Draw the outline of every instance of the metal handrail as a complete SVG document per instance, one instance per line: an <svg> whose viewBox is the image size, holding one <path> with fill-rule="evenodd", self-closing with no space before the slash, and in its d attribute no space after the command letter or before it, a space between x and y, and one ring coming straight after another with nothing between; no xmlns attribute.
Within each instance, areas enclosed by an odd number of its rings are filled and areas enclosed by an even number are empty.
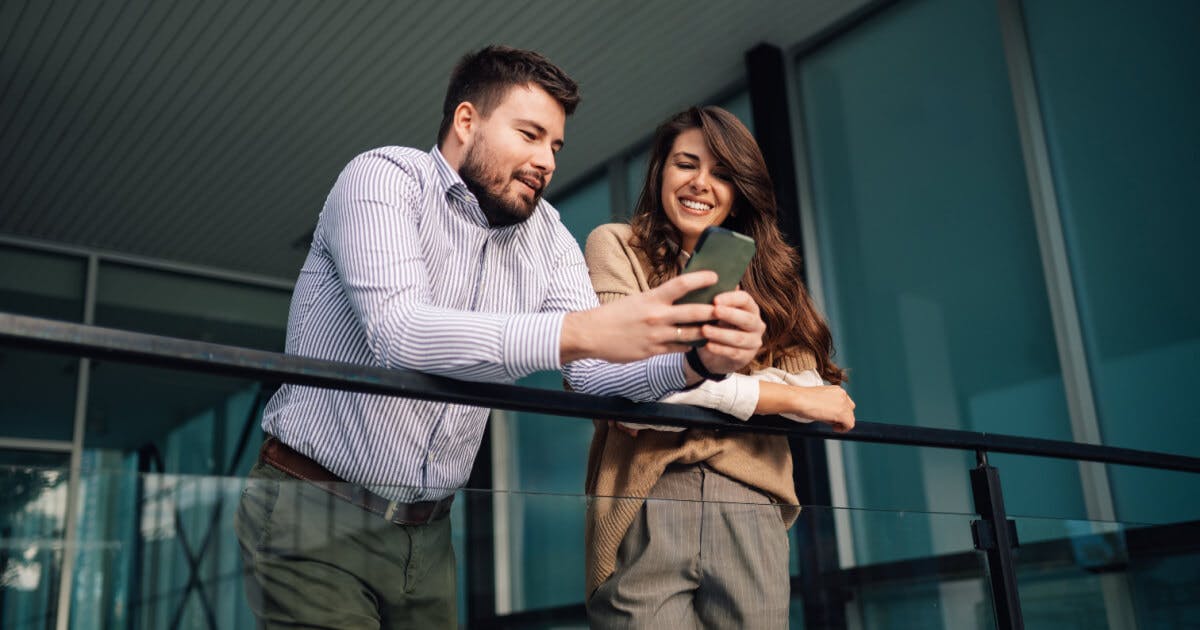
<svg viewBox="0 0 1200 630"><path fill-rule="evenodd" d="M824 424L799 424L777 416L757 416L743 423L721 413L698 407L660 403L638 403L620 398L491 383L469 382L402 369L381 368L100 327L0 312L0 345L272 382L282 382L443 402L574 417L612 419L724 431L771 433L798 437L919 446L1026 455L1200 473L1200 458L1168 453L983 432L909 426L872 422L858 422L852 432L838 434Z"/></svg>

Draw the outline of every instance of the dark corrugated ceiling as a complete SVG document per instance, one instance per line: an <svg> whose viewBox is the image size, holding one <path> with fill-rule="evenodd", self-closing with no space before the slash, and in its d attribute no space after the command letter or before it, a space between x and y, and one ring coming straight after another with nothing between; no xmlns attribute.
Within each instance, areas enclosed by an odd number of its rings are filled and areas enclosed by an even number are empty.
<svg viewBox="0 0 1200 630"><path fill-rule="evenodd" d="M461 53L494 42L541 50L581 82L585 101L570 122L552 193L646 136L661 118L681 106L708 99L742 79L743 52L762 40L788 48L862 4L832 0L788 2L498 2L166 1L156 0L94 1L5 0L0 13L0 233L287 278L293 277L304 253L292 245L309 230L332 182L346 161L361 150L389 143L425 147L433 145L447 74Z"/></svg>

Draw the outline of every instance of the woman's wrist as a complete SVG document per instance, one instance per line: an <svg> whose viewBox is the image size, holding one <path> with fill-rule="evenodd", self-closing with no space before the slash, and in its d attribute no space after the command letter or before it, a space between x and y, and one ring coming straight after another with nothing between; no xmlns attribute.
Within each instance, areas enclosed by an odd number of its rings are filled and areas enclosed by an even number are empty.
<svg viewBox="0 0 1200 630"><path fill-rule="evenodd" d="M708 380L719 381L724 379L729 375L724 373L720 374L711 372L704 364L699 355L697 348L693 347L685 353L685 359L692 370L701 377Z"/></svg>

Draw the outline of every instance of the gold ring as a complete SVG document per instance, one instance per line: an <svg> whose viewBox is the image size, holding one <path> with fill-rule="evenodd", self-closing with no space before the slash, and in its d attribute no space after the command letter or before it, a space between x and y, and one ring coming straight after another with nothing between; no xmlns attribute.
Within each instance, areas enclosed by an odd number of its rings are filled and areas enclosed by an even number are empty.
<svg viewBox="0 0 1200 630"><path fill-rule="evenodd" d="M682 343L682 331L681 327L677 327L675 331L675 336L677 344L678 343Z"/></svg>

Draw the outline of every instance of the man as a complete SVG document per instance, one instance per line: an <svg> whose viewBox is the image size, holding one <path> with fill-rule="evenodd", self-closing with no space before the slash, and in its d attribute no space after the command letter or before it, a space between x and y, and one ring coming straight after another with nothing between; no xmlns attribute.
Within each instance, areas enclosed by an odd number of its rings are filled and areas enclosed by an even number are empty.
<svg viewBox="0 0 1200 630"><path fill-rule="evenodd" d="M542 195L552 176L565 125L579 100L576 83L538 53L491 46L463 58L451 76L437 147L429 152L390 146L359 155L346 167L328 196L295 289L288 324L287 352L338 361L415 370L469 380L509 382L534 371L559 368L575 390L647 401L749 363L759 347L764 327L754 303L744 291L722 294L713 305L672 305L684 293L716 281L712 273L686 274L650 292L598 307L579 248ZM481 408L286 385L269 401L262 424L268 437L243 496L235 522L247 569L246 585L251 606L264 626L299 624L309 627L453 627L456 623L455 566L447 515L454 492L468 478L489 411ZM687 342L703 337L710 341L687 362L681 353ZM716 319L721 325L687 326Z"/></svg>

